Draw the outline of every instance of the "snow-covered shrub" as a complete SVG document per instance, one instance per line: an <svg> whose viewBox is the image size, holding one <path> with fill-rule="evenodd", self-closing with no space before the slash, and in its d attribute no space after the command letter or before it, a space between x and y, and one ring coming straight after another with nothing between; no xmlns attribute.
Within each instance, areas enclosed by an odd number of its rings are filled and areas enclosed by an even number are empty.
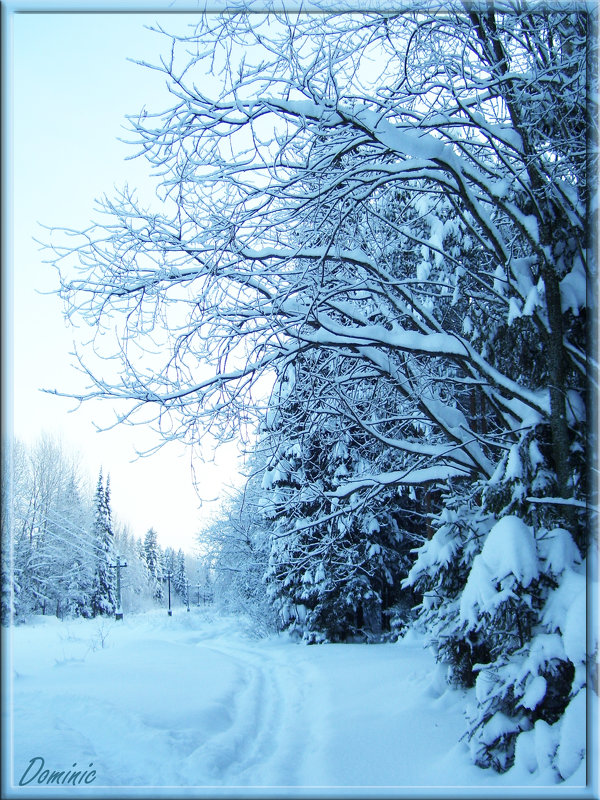
<svg viewBox="0 0 600 800"><path fill-rule="evenodd" d="M586 658L585 645L585 566L571 534L565 528L534 528L513 514L497 518L482 506L449 498L446 507L438 517L436 534L421 549L406 582L423 592L418 623L423 626L441 662L447 665L447 679L452 686L474 687L473 701L467 712L467 735L474 763L501 771L511 768L517 755L534 770L550 769L556 779L570 777L583 757L584 746L569 747L561 725L573 726L573 718L582 706L581 694L585 691Z"/></svg>

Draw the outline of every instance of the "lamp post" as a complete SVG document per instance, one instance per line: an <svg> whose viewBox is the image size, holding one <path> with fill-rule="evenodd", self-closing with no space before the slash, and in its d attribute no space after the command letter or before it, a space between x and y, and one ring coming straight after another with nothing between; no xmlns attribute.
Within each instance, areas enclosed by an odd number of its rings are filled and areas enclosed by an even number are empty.
<svg viewBox="0 0 600 800"><path fill-rule="evenodd" d="M116 582L117 602L115 612L115 620L123 620L123 614L121 600L121 569L127 566L127 562L121 563L120 556L116 556L116 564L109 566L116 570Z"/></svg>
<svg viewBox="0 0 600 800"><path fill-rule="evenodd" d="M166 577L167 577L168 581L168 616L172 616L171 601L171 573L169 572Z"/></svg>

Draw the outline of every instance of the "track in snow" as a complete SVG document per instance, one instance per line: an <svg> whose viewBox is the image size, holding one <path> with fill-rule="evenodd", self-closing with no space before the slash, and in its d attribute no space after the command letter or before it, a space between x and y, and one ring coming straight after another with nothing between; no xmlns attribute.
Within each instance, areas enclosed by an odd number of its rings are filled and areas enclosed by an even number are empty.
<svg viewBox="0 0 600 800"><path fill-rule="evenodd" d="M17 784L31 758L41 756L50 770L68 769L76 761L81 769L93 763L98 778L92 787L69 787L69 796L98 795L133 796L214 796L215 789L243 795L267 786L307 792L312 787L349 788L369 787L368 797L378 788L435 787L505 787L516 779L476 769L470 762L462 734L465 697L460 692L446 692L431 657L418 641L379 645L296 645L282 636L259 640L248 635L240 621L199 612L176 612L171 619L159 611L127 618L121 623L94 620L63 623L49 619L13 630L10 746L8 757L14 768L13 782ZM65 788L27 786L2 796L30 796L32 787L48 796L65 797ZM312 795L324 797L325 789L313 788Z"/></svg>

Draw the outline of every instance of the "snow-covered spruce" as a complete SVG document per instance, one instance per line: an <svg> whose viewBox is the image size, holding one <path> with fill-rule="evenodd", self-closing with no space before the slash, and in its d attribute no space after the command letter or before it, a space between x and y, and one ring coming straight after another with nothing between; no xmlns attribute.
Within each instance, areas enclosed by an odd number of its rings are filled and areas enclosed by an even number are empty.
<svg viewBox="0 0 600 800"><path fill-rule="evenodd" d="M379 640L383 637L397 636L412 616L413 593L400 585L411 563L410 551L417 522L409 510L415 501L390 489L353 493L348 501L335 495L339 487L372 474L378 460L390 458L388 453L341 413L334 397L327 394L319 378L319 365L311 360L286 371L283 382L275 386L279 403L264 425L260 446L272 453L263 470L260 504L269 535L269 562L265 577L268 592L283 628L311 643L323 641ZM361 388L365 404L372 404L383 414L382 400L373 381L366 380ZM292 394L288 388L291 379L297 388ZM288 399L280 402L284 391Z"/></svg>
<svg viewBox="0 0 600 800"><path fill-rule="evenodd" d="M114 534L112 526L112 517L110 505L110 498L109 477L103 482L102 470L100 470L94 500L93 544L95 549L94 564L91 593L91 609L93 615L105 615L114 613L116 606L115 581L114 571L111 566L114 558Z"/></svg>
<svg viewBox="0 0 600 800"><path fill-rule="evenodd" d="M580 715L577 733L569 721L585 705L586 647L585 565L571 535L563 528L534 530L516 516L504 516L494 523L492 517L484 512L465 514L465 507L445 510L440 516L438 531L422 549L407 581L424 591L420 620L441 661L447 664L449 682L462 687L475 686L475 698L467 714L467 734L473 758L478 765L503 771L513 766L516 757L527 762L530 772L549 770L556 780L567 778L576 771L585 755L585 726Z"/></svg>

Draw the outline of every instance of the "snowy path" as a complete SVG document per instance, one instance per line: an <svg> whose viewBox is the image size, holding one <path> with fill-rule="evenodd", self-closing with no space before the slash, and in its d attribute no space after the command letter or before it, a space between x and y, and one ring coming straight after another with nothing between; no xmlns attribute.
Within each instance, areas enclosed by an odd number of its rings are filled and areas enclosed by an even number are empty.
<svg viewBox="0 0 600 800"><path fill-rule="evenodd" d="M69 796L96 794L104 796L110 786L116 796L174 796L191 786L195 795L215 796L216 787L236 787L239 795L267 786L278 797L277 787L297 787L296 794L310 794L308 787L377 787L382 794L397 795L399 787L486 787L500 787L516 783L518 776L499 776L476 769L469 762L466 746L458 741L463 729L464 695L456 692L444 692L431 657L417 641L391 645L328 645L309 647L293 644L281 636L259 641L244 633L239 621L177 611L171 619L162 612L128 617L121 623L94 620L63 623L51 620L13 630L12 732L14 783L25 782L8 796L65 796L65 788L37 784L36 770L97 770L94 782L88 786L69 786ZM312 795L323 796L325 790L314 788ZM29 763L38 756L30 771L23 777Z"/></svg>

